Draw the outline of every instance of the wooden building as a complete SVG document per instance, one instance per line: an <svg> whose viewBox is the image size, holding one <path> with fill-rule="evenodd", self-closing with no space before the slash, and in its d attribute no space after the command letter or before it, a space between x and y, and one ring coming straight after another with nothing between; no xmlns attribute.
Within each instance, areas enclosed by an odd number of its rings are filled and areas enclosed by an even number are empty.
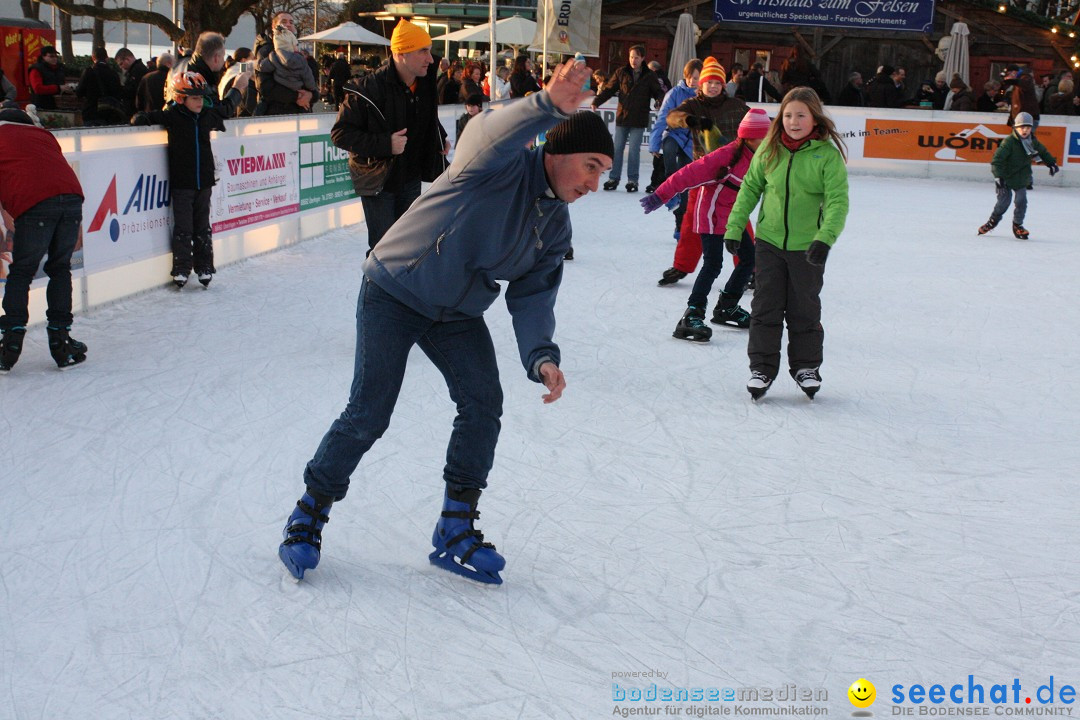
<svg viewBox="0 0 1080 720"><path fill-rule="evenodd" d="M714 23L713 1L659 2L652 0L610 0L603 3L600 58L591 59L589 64L609 72L625 63L630 45L644 44L648 60L657 60L667 66L679 14L690 10L701 33L697 48L700 59L712 55L727 68L737 61L746 67L757 61L765 62L766 68L778 71L796 46L807 52L835 97L852 71L858 71L868 81L880 65L887 64L907 69L907 90L913 95L921 81L930 80L943 68L943 53L938 57L939 41L950 34L953 23L962 20L970 27L970 82L977 95L988 78L999 76L1005 66L1013 62L1029 66L1036 76L1080 68L1075 59L1080 30L1071 25L1050 23L1011 8L1000 13L998 4L971 0L937 0L931 33L738 23ZM677 80L681 71L672 69L672 80Z"/></svg>

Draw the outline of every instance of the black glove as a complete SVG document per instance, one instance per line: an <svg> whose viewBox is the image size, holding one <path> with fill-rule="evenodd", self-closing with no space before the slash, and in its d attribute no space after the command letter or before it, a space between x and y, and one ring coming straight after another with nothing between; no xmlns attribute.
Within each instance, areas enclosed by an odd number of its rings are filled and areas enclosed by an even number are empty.
<svg viewBox="0 0 1080 720"><path fill-rule="evenodd" d="M149 118L146 114L142 112L137 112L130 120L130 124L133 126L147 126L151 124Z"/></svg>
<svg viewBox="0 0 1080 720"><path fill-rule="evenodd" d="M741 242L739 239L725 239L724 243L727 250L731 255L738 255L739 250Z"/></svg>
<svg viewBox="0 0 1080 720"><path fill-rule="evenodd" d="M824 265L830 249L830 245L818 240L814 240L806 251L807 262L812 265L820 267Z"/></svg>
<svg viewBox="0 0 1080 720"><path fill-rule="evenodd" d="M1060 169L1058 165L1054 164L1048 164L1047 167L1049 171L1050 176L1053 177Z"/></svg>
<svg viewBox="0 0 1080 720"><path fill-rule="evenodd" d="M687 115L685 119L687 127L704 131L711 129L714 125L712 119L707 116L699 116Z"/></svg>

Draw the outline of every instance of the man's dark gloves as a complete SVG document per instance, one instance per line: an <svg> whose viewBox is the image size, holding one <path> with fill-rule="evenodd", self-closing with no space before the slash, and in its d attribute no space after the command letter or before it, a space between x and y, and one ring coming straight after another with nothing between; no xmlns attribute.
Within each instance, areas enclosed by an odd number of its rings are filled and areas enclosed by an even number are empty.
<svg viewBox="0 0 1080 720"><path fill-rule="evenodd" d="M830 249L830 245L818 240L814 240L806 251L807 262L812 265L820 267L824 265Z"/></svg>
<svg viewBox="0 0 1080 720"><path fill-rule="evenodd" d="M1050 176L1053 177L1060 169L1058 165L1054 164L1048 164L1047 167L1049 171Z"/></svg>
<svg viewBox="0 0 1080 720"><path fill-rule="evenodd" d="M737 255L739 251L740 243L741 241L738 239L725 239L724 243L727 251L732 255Z"/></svg>

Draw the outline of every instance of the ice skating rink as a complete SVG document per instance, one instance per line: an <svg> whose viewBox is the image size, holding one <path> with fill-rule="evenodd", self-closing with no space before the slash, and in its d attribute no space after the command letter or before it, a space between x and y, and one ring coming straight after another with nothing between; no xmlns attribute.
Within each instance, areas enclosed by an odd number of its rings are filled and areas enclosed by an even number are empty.
<svg viewBox="0 0 1080 720"><path fill-rule="evenodd" d="M1077 559L1080 378L1080 258L1076 191L1038 186L1029 196L1029 241L1014 240L1005 222L988 237L975 236L995 201L990 175L982 184L853 176L849 221L825 269L823 389L812 404L784 374L760 404L749 400L745 331L718 327L709 345L672 339L691 284L656 287L674 249L668 212L641 215L637 195L604 191L573 204L576 259L567 265L557 310L568 390L550 407L521 368L502 300L488 312L506 393L502 435L479 526L508 559L502 587L483 587L429 566L430 537L442 496L441 468L454 412L438 372L416 350L393 422L355 473L350 496L332 509L321 566L299 585L288 581L276 555L282 525L302 489L301 470L346 399L352 371L355 302L367 232L359 225L221 270L210 290L162 288L77 317L73 335L90 345L87 363L61 374L48 356L43 326L32 327L19 365L0 381L0 717L6 720L388 718L432 719L608 718L636 708L685 717L748 710L775 717L791 708L848 718L847 686L864 677L876 685L875 717L893 716L892 686L944 685L946 709L951 685L982 684L991 717L990 686L1019 681L1023 689L1008 710L1076 708L1058 700L1063 685L1080 685L1080 563ZM1035 691L1054 676L1055 705L1041 705ZM691 689L718 688L720 700L691 700ZM632 701L654 685L673 700ZM789 702L806 689L815 702Z"/></svg>

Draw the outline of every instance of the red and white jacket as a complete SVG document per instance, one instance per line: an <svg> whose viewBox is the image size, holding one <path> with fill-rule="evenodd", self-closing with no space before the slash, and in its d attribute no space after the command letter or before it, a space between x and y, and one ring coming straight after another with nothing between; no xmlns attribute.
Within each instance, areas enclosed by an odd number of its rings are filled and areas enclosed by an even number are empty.
<svg viewBox="0 0 1080 720"><path fill-rule="evenodd" d="M728 218L754 153L749 147L743 147L739 155L738 140L717 149L676 171L656 189L656 194L666 203L682 191L698 189L689 195L687 212L692 215L692 228L698 234L724 235Z"/></svg>

